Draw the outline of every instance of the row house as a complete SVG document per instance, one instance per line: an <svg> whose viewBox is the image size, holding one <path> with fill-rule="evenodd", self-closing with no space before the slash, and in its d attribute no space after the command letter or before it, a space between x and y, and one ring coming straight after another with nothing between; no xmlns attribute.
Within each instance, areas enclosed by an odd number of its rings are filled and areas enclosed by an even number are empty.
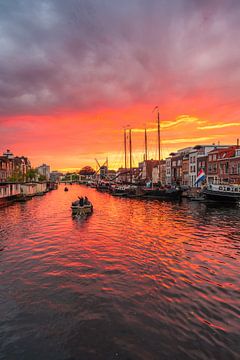
<svg viewBox="0 0 240 360"><path fill-rule="evenodd" d="M166 176L165 183L167 185L171 185L171 160L172 162L171 157L168 157L166 160L165 168L165 172Z"/></svg>
<svg viewBox="0 0 240 360"><path fill-rule="evenodd" d="M171 165L171 183L174 184L181 184L182 182L182 156L180 152L176 153L171 153L170 155L172 156Z"/></svg>
<svg viewBox="0 0 240 360"><path fill-rule="evenodd" d="M8 179L12 177L14 170L14 162L11 160L3 156L0 156L0 182L4 182L8 180Z"/></svg>
<svg viewBox="0 0 240 360"><path fill-rule="evenodd" d="M201 169L207 174L207 170L208 153L209 153L214 150L227 148L226 147L228 146L222 146L213 144L211 145L196 145L189 154L189 184L187 184L191 187L200 186L197 184L196 186L195 184L197 177L198 174Z"/></svg>
<svg viewBox="0 0 240 360"><path fill-rule="evenodd" d="M5 151L1 157L0 155L0 182L5 182L10 179L14 177L20 177L18 178L24 181L26 180L27 171L31 168L31 164L27 157L22 156L20 157L15 157L11 151L7 149L6 153Z"/></svg>
<svg viewBox="0 0 240 360"><path fill-rule="evenodd" d="M217 183L220 181L219 172L219 168L218 164L219 164L218 160L225 157L226 152L226 148L227 149L231 148L231 146L226 146L222 148L215 148L211 151L209 152L207 162L207 182L211 184L212 183Z"/></svg>
<svg viewBox="0 0 240 360"><path fill-rule="evenodd" d="M157 184L160 180L161 185L166 185L166 162L165 160L161 160L159 165L159 161L157 165L153 167L152 174L152 180L153 184Z"/></svg>
<svg viewBox="0 0 240 360"><path fill-rule="evenodd" d="M189 186L189 153L187 153L183 156L182 163L182 185L187 186Z"/></svg>
<svg viewBox="0 0 240 360"><path fill-rule="evenodd" d="M208 183L240 183L240 150L239 145L235 146L230 146L223 149L216 149L212 151L208 155L208 171L207 175Z"/></svg>
<svg viewBox="0 0 240 360"><path fill-rule="evenodd" d="M201 184L195 184L198 174L201 169L205 172L209 183L222 180L235 182L239 180L237 175L238 169L238 158L235 154L233 157L233 153L238 147L233 147L234 151L229 156L231 155L231 166L225 153L229 145L217 145L214 144L210 145L197 145L193 147L189 147L179 150L175 153L171 153L169 157L166 159L165 168L165 185L180 185L192 187L197 187ZM218 170L218 162L221 157L221 153L225 157L225 161L222 160L222 165ZM221 176L218 174L221 169ZM228 165L232 167L228 169Z"/></svg>
<svg viewBox="0 0 240 360"><path fill-rule="evenodd" d="M26 181L27 179L27 173L29 169L30 171L31 165L31 164L28 158L23 156L20 157L16 156L18 157L14 157L13 161L14 165L14 171L18 174L22 174L23 180Z"/></svg>
<svg viewBox="0 0 240 360"><path fill-rule="evenodd" d="M171 153L171 181L170 183L167 184L188 185L187 165L189 164L189 159L188 155L192 149L191 147L181 149L176 152L178 153Z"/></svg>
<svg viewBox="0 0 240 360"><path fill-rule="evenodd" d="M135 183L139 183L141 180L142 173L142 169L139 167L135 167L131 169L131 172L129 168L119 168L116 173L115 178L118 183L127 183L131 182Z"/></svg>
<svg viewBox="0 0 240 360"><path fill-rule="evenodd" d="M141 170L141 176L142 180L148 181L152 180L153 175L152 175L154 167L159 165L159 161L157 160L145 160L141 163L139 163L139 167Z"/></svg>

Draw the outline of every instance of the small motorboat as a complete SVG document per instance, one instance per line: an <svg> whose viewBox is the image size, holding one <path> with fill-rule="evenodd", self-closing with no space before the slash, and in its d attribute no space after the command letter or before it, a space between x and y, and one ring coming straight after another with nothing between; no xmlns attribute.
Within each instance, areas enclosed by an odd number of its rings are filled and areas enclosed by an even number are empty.
<svg viewBox="0 0 240 360"><path fill-rule="evenodd" d="M82 200L77 200L73 202L71 206L72 214L72 215L81 217L89 215L93 212L93 207L92 203L89 200L85 201L87 200L80 201Z"/></svg>
<svg viewBox="0 0 240 360"><path fill-rule="evenodd" d="M68 191L68 187L66 187L65 186L64 191Z"/></svg>

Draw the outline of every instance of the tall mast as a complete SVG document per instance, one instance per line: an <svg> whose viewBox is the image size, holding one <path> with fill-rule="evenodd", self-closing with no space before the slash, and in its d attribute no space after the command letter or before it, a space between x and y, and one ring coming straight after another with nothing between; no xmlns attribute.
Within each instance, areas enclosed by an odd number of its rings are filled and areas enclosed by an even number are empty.
<svg viewBox="0 0 240 360"><path fill-rule="evenodd" d="M147 145L147 130L145 127L145 158L146 162L148 158Z"/></svg>
<svg viewBox="0 0 240 360"><path fill-rule="evenodd" d="M127 132L125 127L124 129L124 164L125 178L125 182L127 182L127 172L126 174L127 166Z"/></svg>
<svg viewBox="0 0 240 360"><path fill-rule="evenodd" d="M124 165L126 171L127 165L127 137L126 130L124 127Z"/></svg>
<svg viewBox="0 0 240 360"><path fill-rule="evenodd" d="M161 150L160 135L160 120L159 109L157 109L158 113L157 111L157 118L158 122L157 120L158 137L158 153L159 169L159 182L160 180L160 168L161 154Z"/></svg>
<svg viewBox="0 0 240 360"><path fill-rule="evenodd" d="M130 181L132 184L132 140L131 133L132 129L129 129L129 147L130 159L129 157L130 163Z"/></svg>

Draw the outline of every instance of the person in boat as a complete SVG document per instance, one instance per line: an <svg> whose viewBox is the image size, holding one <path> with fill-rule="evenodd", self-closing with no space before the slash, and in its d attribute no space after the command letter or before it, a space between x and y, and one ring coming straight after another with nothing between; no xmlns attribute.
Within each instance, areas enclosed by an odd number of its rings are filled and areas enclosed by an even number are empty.
<svg viewBox="0 0 240 360"><path fill-rule="evenodd" d="M84 205L84 198L82 197L78 197L79 201L79 205L82 206Z"/></svg>
<svg viewBox="0 0 240 360"><path fill-rule="evenodd" d="M84 204L87 205L89 205L89 201L87 197L85 196L84 200Z"/></svg>

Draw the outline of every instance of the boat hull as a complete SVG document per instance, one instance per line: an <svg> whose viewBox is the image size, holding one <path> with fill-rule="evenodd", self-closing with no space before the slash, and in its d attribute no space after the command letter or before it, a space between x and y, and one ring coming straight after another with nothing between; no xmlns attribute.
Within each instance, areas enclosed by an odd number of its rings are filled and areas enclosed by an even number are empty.
<svg viewBox="0 0 240 360"><path fill-rule="evenodd" d="M71 208L72 211L72 215L83 216L90 215L93 211L93 206L91 205L85 205L81 206L79 205L75 206L77 205L72 205Z"/></svg>
<svg viewBox="0 0 240 360"><path fill-rule="evenodd" d="M225 193L218 191L205 190L204 189L203 194L205 197L207 199L220 202L229 202L236 203L240 202L240 194L229 193Z"/></svg>
<svg viewBox="0 0 240 360"><path fill-rule="evenodd" d="M178 189L145 189L143 195L141 196L145 198L156 199L163 199L178 200L180 199L182 194L182 190Z"/></svg>

